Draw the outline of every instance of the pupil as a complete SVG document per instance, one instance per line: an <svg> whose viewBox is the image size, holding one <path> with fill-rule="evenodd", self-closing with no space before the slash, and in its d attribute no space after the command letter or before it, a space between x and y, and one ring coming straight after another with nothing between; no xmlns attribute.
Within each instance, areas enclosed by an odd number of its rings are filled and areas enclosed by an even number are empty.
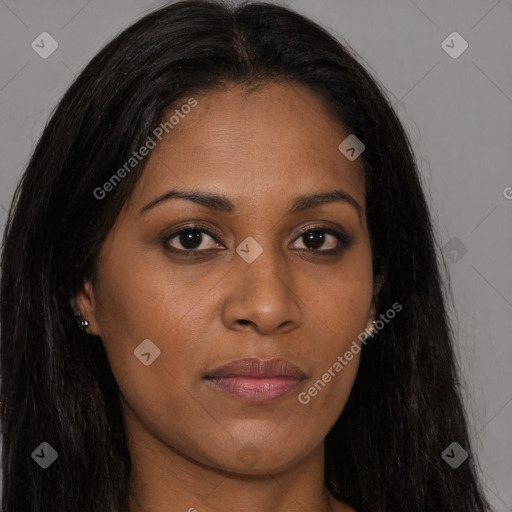
<svg viewBox="0 0 512 512"><path fill-rule="evenodd" d="M179 240L183 247L187 249L195 249L199 246L201 242L202 234L199 230L188 230L180 234Z"/></svg>
<svg viewBox="0 0 512 512"><path fill-rule="evenodd" d="M321 231L315 230L307 233L303 235L303 241L305 245L309 248L313 249L317 249L323 245L324 241L324 235Z"/></svg>

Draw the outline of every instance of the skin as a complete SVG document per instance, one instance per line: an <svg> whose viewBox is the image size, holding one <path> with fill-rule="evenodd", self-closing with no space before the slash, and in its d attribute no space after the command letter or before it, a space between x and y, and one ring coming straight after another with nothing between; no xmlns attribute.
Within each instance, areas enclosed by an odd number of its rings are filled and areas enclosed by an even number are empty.
<svg viewBox="0 0 512 512"><path fill-rule="evenodd" d="M322 376L371 322L375 313L373 297L380 287L374 283L366 218L365 189L362 158L350 162L337 147L350 134L331 117L321 100L307 89L295 84L262 84L252 90L232 85L195 96L199 104L150 152L144 172L101 248L96 280L87 283L71 303L90 323L87 333L101 337L120 390L133 471L130 487L131 508L135 512L173 510L207 512L220 510L253 512L282 511L353 511L329 495L324 482L324 437L342 412L354 382L359 362L359 353L305 406L297 398ZM303 369L307 377L296 391L269 404L250 404L214 389L202 378L208 370L232 360L252 356L264 359L282 356ZM189 221L201 221L201 225L218 232L218 239L204 233L196 246L211 253L197 258L177 257L162 245L162 239ZM140 209L170 189L195 190L225 195L234 203L238 213L219 212L185 199L169 199L140 214ZM287 208L300 195L335 190L343 190L360 204L362 216L349 202L335 201L292 215ZM344 229L353 239L353 244L336 255L321 254L339 244L335 237L326 233L324 244L312 245L300 235L301 227ZM135 348L149 338L162 353L147 367L134 356ZM264 250L251 264L234 251L250 235ZM177 235L167 245L185 251ZM249 453L253 461L241 456Z"/></svg>

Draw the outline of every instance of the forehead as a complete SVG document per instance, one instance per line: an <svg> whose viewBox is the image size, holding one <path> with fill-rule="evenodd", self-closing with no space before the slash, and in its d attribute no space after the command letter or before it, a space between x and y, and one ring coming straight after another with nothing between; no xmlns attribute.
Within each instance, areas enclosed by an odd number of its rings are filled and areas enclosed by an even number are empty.
<svg viewBox="0 0 512 512"><path fill-rule="evenodd" d="M250 90L241 86L231 86L195 95L196 105L190 109L179 109L190 98L186 97L164 115L164 122L174 115L175 124L151 150L143 173L133 192L132 203L134 208L140 207L167 189L180 189L199 190L226 195L248 207L260 208L266 204L288 202L286 198L314 191L336 188L346 190L364 207L364 175L362 158L350 161L339 151L338 146L349 134L332 116L321 99L308 89L298 84L286 83L266 83Z"/></svg>

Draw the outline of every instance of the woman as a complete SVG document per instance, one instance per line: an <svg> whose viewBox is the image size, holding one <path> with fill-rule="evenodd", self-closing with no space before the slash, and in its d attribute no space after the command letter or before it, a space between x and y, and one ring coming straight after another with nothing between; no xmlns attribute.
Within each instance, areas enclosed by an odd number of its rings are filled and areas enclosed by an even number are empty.
<svg viewBox="0 0 512 512"><path fill-rule="evenodd" d="M436 258L437 246L414 158L406 134L380 88L350 52L314 23L283 7L258 2L233 8L217 2L185 1L154 11L123 32L96 56L68 90L43 133L15 195L5 232L2 265L1 395L3 432L3 512L46 511L248 510L475 512L489 510L478 481L460 392L444 293Z"/></svg>

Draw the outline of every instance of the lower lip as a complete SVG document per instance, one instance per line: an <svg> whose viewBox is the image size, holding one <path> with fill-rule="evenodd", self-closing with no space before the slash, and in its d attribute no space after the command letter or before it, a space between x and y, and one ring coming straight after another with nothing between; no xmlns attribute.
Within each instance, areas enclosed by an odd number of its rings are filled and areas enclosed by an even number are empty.
<svg viewBox="0 0 512 512"><path fill-rule="evenodd" d="M217 389L236 397L244 401L254 403L267 403L278 399L290 393L297 388L301 380L293 377L243 377L213 377L205 379L209 382Z"/></svg>

